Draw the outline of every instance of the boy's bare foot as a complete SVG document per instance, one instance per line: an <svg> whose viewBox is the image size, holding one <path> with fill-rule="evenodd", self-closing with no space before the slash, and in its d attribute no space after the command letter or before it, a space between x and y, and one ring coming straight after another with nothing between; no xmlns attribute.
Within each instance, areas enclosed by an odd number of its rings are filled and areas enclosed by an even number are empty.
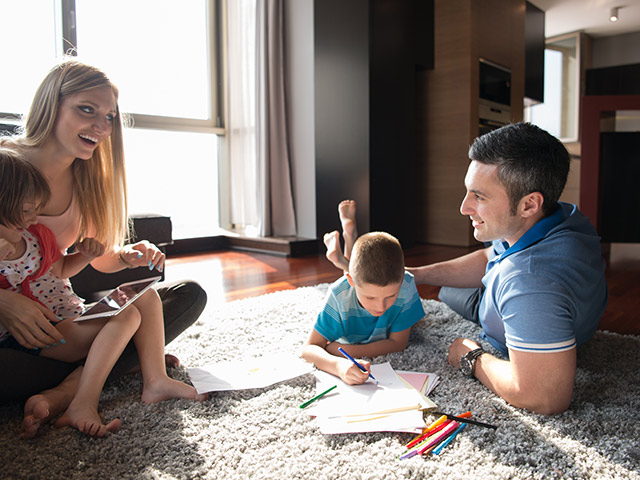
<svg viewBox="0 0 640 480"><path fill-rule="evenodd" d="M26 401L24 409L24 416L21 428L22 429L21 436L24 438L33 438L37 433L40 427L51 419L56 417L60 413L67 409L73 398L77 389L79 379L82 371L82 366L75 370L59 385L52 389L46 390L38 394L31 397Z"/></svg>
<svg viewBox="0 0 640 480"><path fill-rule="evenodd" d="M56 427L70 426L76 428L81 432L92 437L104 437L109 432L115 432L121 425L120 419L114 419L106 425L104 425L96 409L85 405L75 406L71 405L66 411L55 423Z"/></svg>
<svg viewBox="0 0 640 480"><path fill-rule="evenodd" d="M336 267L341 269L345 271L348 270L348 262L340 250L339 233L338 231L333 231L324 235L323 240L327 250L326 254L326 258L333 263Z"/></svg>
<svg viewBox="0 0 640 480"><path fill-rule="evenodd" d="M344 200L338 205L338 210L343 232L343 236L345 240L345 251L350 253L354 243L357 238L356 217L356 202L353 200Z"/></svg>
<svg viewBox="0 0 640 480"><path fill-rule="evenodd" d="M207 398L208 394L198 394L194 387L178 380L173 379L167 376L162 376L157 379L144 382L143 392L141 398L142 402L148 404L157 403L166 400L176 398L182 398L194 400L201 402Z"/></svg>

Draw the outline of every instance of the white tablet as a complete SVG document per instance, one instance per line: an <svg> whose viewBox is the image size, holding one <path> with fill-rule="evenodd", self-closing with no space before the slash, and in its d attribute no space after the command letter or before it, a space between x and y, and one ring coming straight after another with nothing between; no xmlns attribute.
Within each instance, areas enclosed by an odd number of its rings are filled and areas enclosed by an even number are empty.
<svg viewBox="0 0 640 480"><path fill-rule="evenodd" d="M116 315L128 306L156 283L162 277L158 276L125 283L113 290L87 309L83 314L73 320L77 322L100 317L108 317Z"/></svg>

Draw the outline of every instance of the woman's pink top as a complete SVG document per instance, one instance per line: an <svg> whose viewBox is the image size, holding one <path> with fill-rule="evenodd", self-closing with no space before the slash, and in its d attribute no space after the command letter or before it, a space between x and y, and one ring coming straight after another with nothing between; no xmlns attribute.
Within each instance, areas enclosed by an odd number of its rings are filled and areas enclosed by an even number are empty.
<svg viewBox="0 0 640 480"><path fill-rule="evenodd" d="M80 212L74 195L67 209L62 214L55 216L42 215L38 217L38 222L48 227L54 233L59 249L64 253L69 247L75 243L78 238L80 227Z"/></svg>

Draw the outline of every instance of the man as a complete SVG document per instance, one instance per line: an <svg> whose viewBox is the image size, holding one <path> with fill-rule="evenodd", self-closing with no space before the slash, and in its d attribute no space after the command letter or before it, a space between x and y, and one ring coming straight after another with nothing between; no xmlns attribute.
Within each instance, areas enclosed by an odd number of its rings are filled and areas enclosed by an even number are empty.
<svg viewBox="0 0 640 480"><path fill-rule="evenodd" d="M459 211L470 217L476 239L481 242L492 242L491 246L449 261L410 269L418 283L441 285L440 299L466 318L479 323L483 330L480 337L501 352L507 359L499 358L484 351L478 342L458 337L449 348L449 363L469 376L473 376L512 405L543 414L560 413L568 408L572 397L576 367L576 347L592 337L607 303L608 291L604 275L605 263L601 255L599 238L589 222L574 205L558 202L568 176L570 159L564 146L554 137L532 124L518 122L477 138L468 152L471 160L465 180L466 193Z"/></svg>

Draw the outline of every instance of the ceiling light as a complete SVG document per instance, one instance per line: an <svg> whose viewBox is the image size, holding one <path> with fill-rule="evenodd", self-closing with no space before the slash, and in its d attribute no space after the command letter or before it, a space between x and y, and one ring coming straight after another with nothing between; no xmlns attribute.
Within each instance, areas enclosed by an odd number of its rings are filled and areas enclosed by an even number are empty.
<svg viewBox="0 0 640 480"><path fill-rule="evenodd" d="M619 7L615 7L610 9L610 16L609 20L612 22L616 22L618 19L618 13Z"/></svg>

